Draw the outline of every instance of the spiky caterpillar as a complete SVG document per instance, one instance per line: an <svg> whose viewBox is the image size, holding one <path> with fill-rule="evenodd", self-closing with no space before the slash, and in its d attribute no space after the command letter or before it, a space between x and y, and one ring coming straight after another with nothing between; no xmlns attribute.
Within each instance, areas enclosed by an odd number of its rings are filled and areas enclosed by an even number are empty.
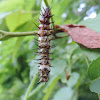
<svg viewBox="0 0 100 100"><path fill-rule="evenodd" d="M51 64L50 63L50 46L51 48L50 43L50 39L49 34L50 36L50 29L51 31L50 26L50 19L52 16L51 17L51 12L49 7L48 6L45 10L44 8L44 12L41 16L42 18L40 20L39 30L38 33L39 39L38 37L39 48L39 52L41 57L40 61L39 65L40 64L39 68L39 72L40 76L41 77L39 82L37 83L44 82L46 83L47 82L49 78L50 68Z"/></svg>

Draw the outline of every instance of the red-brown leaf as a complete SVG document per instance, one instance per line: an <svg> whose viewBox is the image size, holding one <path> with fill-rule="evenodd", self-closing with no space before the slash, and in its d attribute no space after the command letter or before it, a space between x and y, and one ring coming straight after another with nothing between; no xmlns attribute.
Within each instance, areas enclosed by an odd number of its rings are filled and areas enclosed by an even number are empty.
<svg viewBox="0 0 100 100"><path fill-rule="evenodd" d="M100 34L99 34L96 32L82 25L68 24L66 25L57 25L56 26L55 25L56 29L61 28L62 30L63 31L70 35L74 41L83 45L88 48L100 48Z"/></svg>

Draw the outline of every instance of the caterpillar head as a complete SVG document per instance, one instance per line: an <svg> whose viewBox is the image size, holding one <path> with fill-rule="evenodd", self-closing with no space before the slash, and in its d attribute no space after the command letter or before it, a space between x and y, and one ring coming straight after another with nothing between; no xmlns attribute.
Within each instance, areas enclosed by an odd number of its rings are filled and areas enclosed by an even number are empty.
<svg viewBox="0 0 100 100"><path fill-rule="evenodd" d="M44 18L50 18L51 14L50 8L48 6L45 10L44 14L43 15Z"/></svg>

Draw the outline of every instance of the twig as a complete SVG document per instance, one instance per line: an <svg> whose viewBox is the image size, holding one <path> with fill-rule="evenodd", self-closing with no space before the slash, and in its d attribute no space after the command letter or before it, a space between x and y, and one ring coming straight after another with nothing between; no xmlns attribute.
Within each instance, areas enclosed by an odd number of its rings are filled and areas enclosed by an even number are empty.
<svg viewBox="0 0 100 100"><path fill-rule="evenodd" d="M25 36L36 35L37 35L38 31L34 31L26 32L8 32L1 30L0 31L0 35L1 33L0 40L1 41L6 40L13 37ZM55 31L52 30L49 32L53 33Z"/></svg>
<svg viewBox="0 0 100 100"><path fill-rule="evenodd" d="M51 38L51 40L58 39L70 36L68 35L64 35L62 36L58 36ZM56 34L57 34L57 33L56 32Z"/></svg>
<svg viewBox="0 0 100 100"><path fill-rule="evenodd" d="M37 35L38 31L34 31L26 32L8 32L0 30L0 35L1 33L0 40L5 40L10 38L13 37L26 36L33 35Z"/></svg>
<svg viewBox="0 0 100 100"><path fill-rule="evenodd" d="M1 30L0 31L0 35L1 33L0 40L1 41L6 40L13 37L17 37L24 36L37 35L38 33L38 31L34 31L26 32L8 32ZM62 38L67 37L70 35L66 35L64 36L55 36L57 37L53 36L53 37L51 40ZM53 35L54 34L56 34L62 31L59 30L55 30L57 31L55 33L54 30L50 30L50 33Z"/></svg>

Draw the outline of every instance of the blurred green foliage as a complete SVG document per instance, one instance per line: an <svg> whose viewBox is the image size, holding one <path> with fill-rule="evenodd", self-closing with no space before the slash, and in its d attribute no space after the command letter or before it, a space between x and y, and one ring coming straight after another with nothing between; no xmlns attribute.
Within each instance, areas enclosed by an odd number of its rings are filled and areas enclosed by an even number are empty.
<svg viewBox="0 0 100 100"><path fill-rule="evenodd" d="M46 85L42 84L38 85L34 84L33 88L32 86L32 91L29 95L29 96L28 100L82 100L98 100L98 99L97 95L90 92L88 84L85 84L91 81L90 80L87 71L87 65L86 63L84 54L88 56L89 63L90 62L98 57L99 52L95 51L96 53L92 50L82 47L82 51L80 48L70 37L59 39L58 39L51 41L51 45L56 45L56 47L50 50L55 54L51 55L51 58L55 59L52 62L52 66L55 66L51 68L50 80ZM4 41L0 41L0 100L23 100L24 97L28 87L33 77L35 77L38 71L38 65L36 64L34 59L39 58L39 55L35 55L35 53L34 52L38 51L32 49L37 48L36 44L33 39L38 37L36 36L28 36L26 37L17 37ZM0 0L0 30L11 31L16 32L31 31L36 30L36 25L35 27L34 22L38 25L40 24L35 20L38 20L40 15L39 14L40 12L41 0ZM55 23L60 25L63 24L78 23L84 19L84 17L89 16L90 13L94 12L99 13L100 9L100 1L98 0L85 0L87 1L79 0L47 0L50 6L51 7L52 7L51 11L54 16L53 18ZM69 80L66 80L66 76L65 72L67 72L71 76ZM86 21L82 23L88 26L90 22ZM35 83L37 83L39 79L38 77L35 81ZM87 5L86 6L82 8L81 4ZM66 33L60 33L57 35L61 35ZM89 87L94 91L94 87ZM77 11L80 7L81 11ZM94 85L94 81L90 86ZM100 82L100 79L96 80ZM91 9L92 7L92 11L90 11ZM93 25L91 28L94 27ZM92 64L90 67L93 66ZM93 56L90 55L93 54Z"/></svg>

